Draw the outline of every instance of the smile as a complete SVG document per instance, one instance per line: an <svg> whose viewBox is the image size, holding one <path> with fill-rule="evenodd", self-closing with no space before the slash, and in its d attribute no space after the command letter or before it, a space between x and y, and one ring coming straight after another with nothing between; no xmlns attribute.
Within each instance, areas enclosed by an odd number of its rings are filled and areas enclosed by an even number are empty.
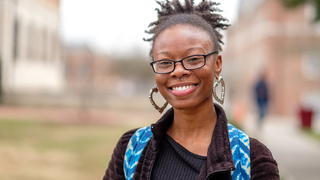
<svg viewBox="0 0 320 180"><path fill-rule="evenodd" d="M178 96L184 96L192 93L198 86L198 84L187 84L183 85L176 85L169 88L170 91L173 95Z"/></svg>

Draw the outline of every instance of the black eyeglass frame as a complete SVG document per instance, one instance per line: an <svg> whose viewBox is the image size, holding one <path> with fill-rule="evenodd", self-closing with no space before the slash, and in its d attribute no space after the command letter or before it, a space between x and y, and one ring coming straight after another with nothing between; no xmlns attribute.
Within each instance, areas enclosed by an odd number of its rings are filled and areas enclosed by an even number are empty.
<svg viewBox="0 0 320 180"><path fill-rule="evenodd" d="M215 51L211 52L207 54L197 54L185 57L179 60L166 59L158 60L151 62L150 64L154 72L154 73L159 74L167 74L171 73L175 70L176 66L176 63L180 62L184 69L188 70L192 70L199 69L205 66L206 64L207 57L214 54L218 54L220 52L218 51ZM183 59L184 60L188 58L192 57L194 56L203 56L204 58L204 64L202 66L195 68L186 68L183 63ZM163 73L157 72L155 70L153 65L158 62L162 62L160 61L170 61L174 63L173 66L174 64L173 70L168 72Z"/></svg>

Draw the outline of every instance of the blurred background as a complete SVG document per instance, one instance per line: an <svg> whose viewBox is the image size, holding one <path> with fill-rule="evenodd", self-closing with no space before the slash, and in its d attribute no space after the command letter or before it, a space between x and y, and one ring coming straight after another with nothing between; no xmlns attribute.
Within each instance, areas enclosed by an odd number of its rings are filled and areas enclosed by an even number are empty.
<svg viewBox="0 0 320 180"><path fill-rule="evenodd" d="M150 44L141 40L149 36L143 32L151 22L157 18L154 10L158 5L153 1L147 0L132 1L70 0L0 0L0 179L7 180L19 179L34 180L39 179L44 180L101 179L117 140L126 130L155 122L161 115L152 108L148 99L149 89L153 86L152 71L148 63ZM226 82L226 101L223 106L230 120L267 145L272 152L279 165L281 179L290 180L298 180L302 179L315 180L320 178L320 0L219 0L224 16L230 20L231 28L225 33L225 44L223 54L223 76ZM159 102L163 101L159 95Z"/></svg>

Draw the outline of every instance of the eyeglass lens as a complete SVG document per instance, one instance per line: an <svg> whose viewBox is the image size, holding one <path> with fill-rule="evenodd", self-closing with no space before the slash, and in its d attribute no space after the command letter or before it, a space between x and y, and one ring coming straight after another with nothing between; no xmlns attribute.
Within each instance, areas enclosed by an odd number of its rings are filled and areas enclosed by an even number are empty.
<svg viewBox="0 0 320 180"><path fill-rule="evenodd" d="M205 57L202 55L194 55L196 56L192 56L182 59L181 61L184 68L188 70L196 69L201 67L204 66L205 62ZM170 60L161 60L154 63L153 62L153 67L156 73L169 73L173 71L174 71L175 65L175 64L180 61Z"/></svg>

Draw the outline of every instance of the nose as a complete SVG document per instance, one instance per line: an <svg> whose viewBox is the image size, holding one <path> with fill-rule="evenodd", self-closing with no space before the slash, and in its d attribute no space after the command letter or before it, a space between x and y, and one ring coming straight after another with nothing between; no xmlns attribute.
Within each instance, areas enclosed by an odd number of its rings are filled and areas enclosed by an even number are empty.
<svg viewBox="0 0 320 180"><path fill-rule="evenodd" d="M185 69L181 63L182 62L178 62L175 64L175 68L174 70L171 74L172 77L175 77L180 79L181 78L184 76L187 76L191 73L190 70Z"/></svg>

